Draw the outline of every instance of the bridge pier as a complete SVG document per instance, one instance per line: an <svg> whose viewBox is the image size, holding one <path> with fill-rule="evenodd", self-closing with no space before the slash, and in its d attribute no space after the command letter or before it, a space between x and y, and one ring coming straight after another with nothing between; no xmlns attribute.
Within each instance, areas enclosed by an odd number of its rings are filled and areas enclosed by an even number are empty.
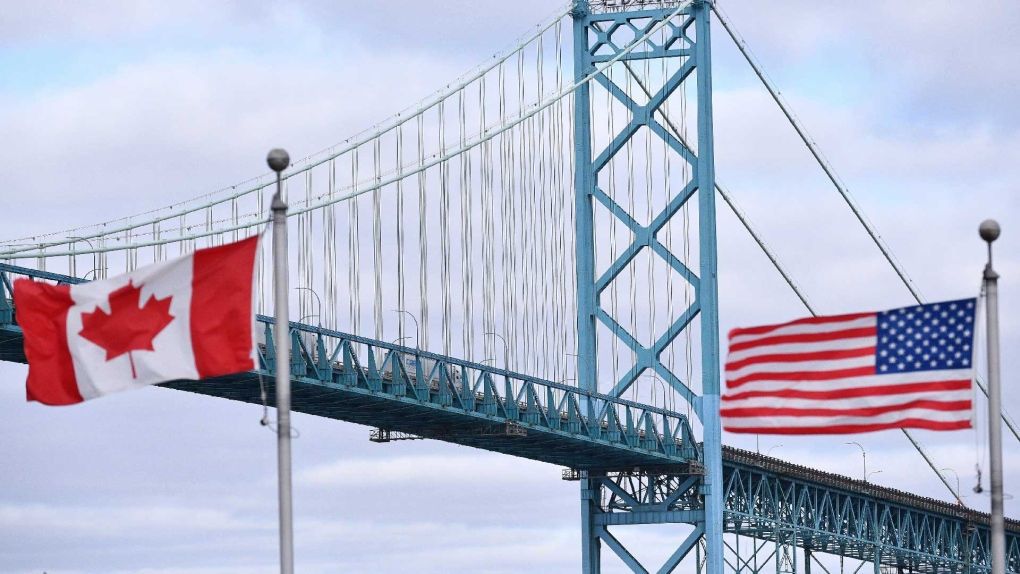
<svg viewBox="0 0 1020 574"><path fill-rule="evenodd" d="M699 549L704 536L704 506L701 501L700 488L701 476L696 474L662 474L652 471L606 472L605 471L580 471L582 531L582 573L587 574L599 574L601 570L601 551L603 543L625 564L634 572L643 573L650 572L631 551L612 534L609 527L648 524L689 524L695 527L677 546L663 564L653 571L663 574L673 572L692 551Z"/></svg>
<svg viewBox="0 0 1020 574"><path fill-rule="evenodd" d="M598 503L602 496L601 481L583 477L580 482L581 504L582 568L582 574L599 574L601 570L601 541L598 535L594 519L599 510Z"/></svg>

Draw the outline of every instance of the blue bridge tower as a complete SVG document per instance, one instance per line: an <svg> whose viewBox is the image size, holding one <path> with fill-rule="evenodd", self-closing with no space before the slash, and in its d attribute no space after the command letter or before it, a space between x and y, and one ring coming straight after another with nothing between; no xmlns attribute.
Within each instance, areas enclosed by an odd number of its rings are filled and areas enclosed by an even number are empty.
<svg viewBox="0 0 1020 574"><path fill-rule="evenodd" d="M581 485L583 573L590 574L601 572L601 547L605 545L635 572L648 572L608 529L617 525L685 523L695 527L657 572L670 572L693 551L698 572L723 573L723 518L721 429L719 415L720 394L715 192L710 39L710 1L645 3L608 0L597 2L580 1L573 12L575 81L589 80L577 90L575 98L575 196L576 208L579 386L587 390L598 391L599 351L597 332L631 352L635 362L623 375L614 373L610 395L618 398L643 376L656 376L690 404L702 426L701 448L688 465L671 468L634 468L578 469L575 474ZM665 329L642 342L604 302L606 290L642 253L665 264L693 288L694 300ZM664 141L666 149L688 165L685 182L674 190L649 221L642 222L632 206L621 205L607 190L610 163L644 129ZM662 357L673 341L687 330L700 344L700 388L674 371ZM698 235L695 257L676 255L662 238L663 231L685 206L696 211ZM631 242L622 252L608 254L597 240L596 208L611 215L630 232ZM683 90L696 95L696 106L687 106L684 118L696 123L696 146L692 146L667 112L667 99ZM597 89L608 93L611 105L627 109L624 122L593 122L593 91ZM661 86L641 81L634 67L641 66L649 70L649 60L661 71ZM604 64L611 61L628 78L621 82Z"/></svg>

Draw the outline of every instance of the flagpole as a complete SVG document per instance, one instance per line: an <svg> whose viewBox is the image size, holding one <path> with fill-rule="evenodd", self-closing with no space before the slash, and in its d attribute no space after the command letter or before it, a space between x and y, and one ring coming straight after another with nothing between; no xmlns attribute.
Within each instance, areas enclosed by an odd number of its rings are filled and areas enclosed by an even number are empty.
<svg viewBox="0 0 1020 574"><path fill-rule="evenodd" d="M996 221L989 219L981 223L979 229L980 236L988 243L988 261L984 271L984 284L986 296L988 371L989 439L990 461L991 517L990 525L991 537L992 574L1005 574L1005 552L1001 420L1001 399L998 318L997 281L999 276L992 267L992 243L1000 236L1000 226Z"/></svg>
<svg viewBox="0 0 1020 574"><path fill-rule="evenodd" d="M288 310L289 306L287 233L286 228L287 206L282 197L281 172L290 165L289 155L285 150L277 148L270 151L267 157L267 163L277 176L277 189L271 204L273 228L273 274L275 319L274 326L275 366L275 384L277 415L279 509L280 533L280 558L281 574L294 574L291 466L291 429L290 420L291 400L290 377L290 340Z"/></svg>

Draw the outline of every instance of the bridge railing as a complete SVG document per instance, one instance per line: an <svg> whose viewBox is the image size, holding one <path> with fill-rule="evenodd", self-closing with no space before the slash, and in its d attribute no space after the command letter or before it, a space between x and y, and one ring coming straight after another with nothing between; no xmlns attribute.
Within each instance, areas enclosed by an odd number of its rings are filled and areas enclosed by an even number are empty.
<svg viewBox="0 0 1020 574"><path fill-rule="evenodd" d="M410 399L569 433L692 460L701 460L701 454L688 419L682 414L494 367L400 345L298 323L291 323L291 373L296 378L308 378L327 385L343 385ZM259 315L260 330L259 343L261 365L266 375L273 373L277 354L273 346L273 318Z"/></svg>
<svg viewBox="0 0 1020 574"><path fill-rule="evenodd" d="M692 461L701 461L701 449L695 438L688 418L684 414L494 367L333 330L292 322L290 326L292 344L291 373L294 378L328 386L361 389L499 419L518 424L584 436L597 440ZM0 325L16 325L16 311L12 303L13 279L18 276L67 284L84 283L82 279L0 263ZM273 318L259 315L257 319L260 367L264 376L272 376L278 355L273 346Z"/></svg>

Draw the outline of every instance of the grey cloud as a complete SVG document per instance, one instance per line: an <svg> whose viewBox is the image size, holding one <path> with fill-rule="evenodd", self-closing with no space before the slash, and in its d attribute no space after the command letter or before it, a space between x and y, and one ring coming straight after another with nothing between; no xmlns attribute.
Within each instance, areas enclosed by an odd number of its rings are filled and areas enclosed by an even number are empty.
<svg viewBox="0 0 1020 574"><path fill-rule="evenodd" d="M741 0L721 2L722 9L733 19L781 87L796 88L793 84L801 81L784 74L807 62L858 62L858 66L842 75L830 66L823 81L861 91L869 99L882 123L917 134L932 126L964 127L970 123L985 124L993 128L1016 131L1018 117L1014 103L1020 94L1020 65L1012 55L1020 51L1020 39L1015 32L1015 23L1020 20L1020 6L1012 2L986 2L977 10L966 4L888 1L869 4L866 9L855 3L790 2L777 9L775 5ZM720 27L714 43L731 43ZM864 87L875 82L880 83L882 92Z"/></svg>
<svg viewBox="0 0 1020 574"><path fill-rule="evenodd" d="M236 53L218 53L202 58L157 58L140 65L125 66L112 75L82 86L33 98L0 98L6 104L0 115L0 127L8 135L0 145L0 169L6 174L6 193L32 200L24 207L35 216L46 215L48 230L64 228L84 220L103 221L194 197L264 172L263 151L280 144L309 153L333 144L414 103L435 89L435 78L454 78L462 71L447 64L386 54L362 54L354 60L331 59L299 65L280 82L273 67ZM8 238L44 230L27 218L4 231ZM377 69L399 70L399 86L390 80L372 76Z"/></svg>
<svg viewBox="0 0 1020 574"><path fill-rule="evenodd" d="M165 25L199 21L219 20L225 15L216 5L193 1L176 2L171 4L154 0L133 1L129 0L104 0L89 2L77 2L65 0L41 0L37 2L21 3L16 7L5 6L4 17L0 22L0 45L12 45L90 39L107 39L144 33Z"/></svg>

